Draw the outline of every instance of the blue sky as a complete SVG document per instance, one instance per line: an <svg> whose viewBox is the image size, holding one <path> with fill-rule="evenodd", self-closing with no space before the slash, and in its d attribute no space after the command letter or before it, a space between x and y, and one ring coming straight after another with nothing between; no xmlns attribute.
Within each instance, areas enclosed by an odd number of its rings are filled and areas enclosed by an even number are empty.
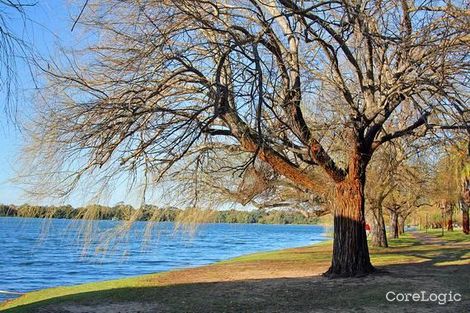
<svg viewBox="0 0 470 313"><path fill-rule="evenodd" d="M42 59L55 60L60 56L57 47L66 48L86 45L87 39L93 39L91 34L81 34L76 30L72 32L71 27L81 8L81 4L79 0L74 7L70 7L70 0L23 0L36 4L25 9L25 15L18 14L18 12L9 11L6 15L10 29L19 37L26 41ZM69 203L75 206L86 205L92 199L87 199L86 195L90 193L86 187L79 193L65 201L58 201L54 199L46 199L38 203L34 200L28 199L19 186L12 181L18 168L21 147L24 141L21 131L0 110L0 203L7 204L15 204L19 205L24 203L49 204ZM32 96L36 85L30 71L24 62L17 62L17 78L19 82L19 88L17 109L19 120L29 120L33 114ZM141 201L140 192L128 192L125 181L108 195L108 199L100 199L100 204L111 205L123 201L138 207ZM155 190L155 192L147 198L148 203L157 204L162 201L163 190ZM0 96L0 109L5 107L5 98Z"/></svg>
<svg viewBox="0 0 470 313"><path fill-rule="evenodd" d="M66 46L71 44L73 35L70 31L70 12L66 5L66 0L38 0L36 4L25 9L25 16L13 10L8 10L3 13L10 30L15 36L24 40L38 53L46 58L51 56L54 52L55 46L59 43ZM10 181L15 177L15 168L23 140L22 135L17 126L4 114L3 110L6 101L4 97L0 97L0 122L0 203L11 203L20 204L26 202L20 188ZM18 82L18 91L16 95L17 100L16 107L18 118L21 119L31 114L32 108L30 95L35 86L29 70L24 62L17 60L16 65L16 78Z"/></svg>
<svg viewBox="0 0 470 313"><path fill-rule="evenodd" d="M25 8L25 14L23 15L10 9L3 13L10 29L17 37L22 39L30 45L35 53L39 54L43 58L50 59L57 55L57 45L66 48L76 44L78 36L77 31L71 32L73 20L77 15L76 9L69 6L70 1L64 0L47 0L31 1L27 0L22 3L35 3L35 5ZM19 187L11 181L14 177L23 139L21 132L7 117L1 110L0 112L0 203L11 204L20 204L29 202ZM24 62L17 60L16 71L19 89L17 95L18 102L16 107L18 119L24 120L30 117L32 113L31 95L35 87L34 81L30 71ZM74 205L83 205L83 201L77 198L72 198L69 202ZM5 98L0 96L0 108L5 107ZM115 198L113 202L125 199Z"/></svg>

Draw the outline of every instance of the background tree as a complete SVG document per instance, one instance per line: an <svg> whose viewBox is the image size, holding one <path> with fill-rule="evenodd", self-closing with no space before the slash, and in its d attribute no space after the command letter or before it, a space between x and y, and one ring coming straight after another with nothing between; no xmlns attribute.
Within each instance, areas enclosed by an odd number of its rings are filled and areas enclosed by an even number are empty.
<svg viewBox="0 0 470 313"><path fill-rule="evenodd" d="M332 264L327 274L331 276L356 276L372 272L365 231L364 190L367 166L373 154L384 143L406 136L424 136L436 128L467 129L465 107L468 76L468 34L465 29L467 8L461 4L431 5L427 1L351 2L347 1L319 2L284 0L259 1L145 0L135 2L109 1L90 1L79 21L85 31L98 34L95 42L82 52L83 57L68 64L50 64L44 67L50 81L43 93L28 148L36 173L47 173L47 179L39 175L43 187L44 181L61 182L62 188L47 189L62 195L74 190L79 182L90 178L104 184L115 182L118 175L143 180L144 190L168 180L182 169L198 175L211 159L221 158L215 146L229 145L250 155L249 162L236 167L247 170L258 162L264 163L273 172L306 192L315 194L324 189L311 173L313 168L321 168L334 188L334 239Z"/></svg>
<svg viewBox="0 0 470 313"><path fill-rule="evenodd" d="M392 238L399 238L399 235L405 232L406 221L410 215L417 211L421 207L429 206L430 182L430 171L427 164L418 159L412 157L408 159L402 156L402 160L397 168L393 181L393 187L385 199L382 204L389 214L391 235Z"/></svg>
<svg viewBox="0 0 470 313"><path fill-rule="evenodd" d="M465 172L465 179L464 179L462 184L463 186L463 190L462 197L460 201L460 205L462 213L462 227L463 231L466 235L470 233L469 220L470 197L470 181L469 176L470 178L468 167L467 165Z"/></svg>
<svg viewBox="0 0 470 313"><path fill-rule="evenodd" d="M462 217L462 228L464 232L468 231L468 201L465 200L468 193L470 166L466 140L447 147L440 156L436 166L434 200L441 209L444 220L442 222L448 230L453 230L453 213L457 207L461 207Z"/></svg>
<svg viewBox="0 0 470 313"><path fill-rule="evenodd" d="M405 160L403 149L399 146L387 144L379 152L375 154L371 161L367 175L366 194L366 207L372 220L371 233L371 245L378 247L388 247L386 228L384 216L384 201L398 186L404 171L403 163Z"/></svg>
<svg viewBox="0 0 470 313"><path fill-rule="evenodd" d="M366 194L366 206L372 221L371 234L371 245L379 247L388 247L384 214L386 199L403 186L403 184L408 184L408 181L412 175L411 167L409 163L411 158L416 156L416 148L412 147L402 140L399 143L387 144L378 152L374 156L371 161L367 175Z"/></svg>
<svg viewBox="0 0 470 313"><path fill-rule="evenodd" d="M469 220L470 198L470 140L467 144L467 150L463 144L460 149L455 149L455 153L454 157L456 164L457 176L460 181L460 195L458 203L462 213L462 229L465 234L469 234L470 232Z"/></svg>

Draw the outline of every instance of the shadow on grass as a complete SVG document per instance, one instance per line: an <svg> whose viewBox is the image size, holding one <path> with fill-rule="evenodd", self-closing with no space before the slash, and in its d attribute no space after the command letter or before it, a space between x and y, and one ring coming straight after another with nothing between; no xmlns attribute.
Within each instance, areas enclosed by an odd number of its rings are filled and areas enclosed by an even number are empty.
<svg viewBox="0 0 470 313"><path fill-rule="evenodd" d="M456 231L446 231L443 236L442 233L433 231L429 233L430 235L435 237L439 239L443 239L450 242L460 243L469 241L470 235L467 235L459 231L455 230Z"/></svg>
<svg viewBox="0 0 470 313"><path fill-rule="evenodd" d="M21 313L114 312L294 312L447 312L465 312L470 306L470 266L467 264L439 265L443 262L456 262L468 260L468 246L422 245L414 239L402 238L398 247L390 249L376 249L374 254L375 258L400 257L411 257L422 260L421 263L398 264L378 267L388 273L368 276L361 278L331 280L319 276L290 278L257 279L213 282L200 282L150 287L120 288L80 293L58 297L12 308L2 311L6 313ZM385 296L390 290L399 293L414 293L424 291L431 293L461 293L462 302L451 302L441 306L435 302L388 302ZM312 247L302 249L290 249L287 254L297 256L313 252ZM311 261L311 266L317 266L321 255L316 255ZM231 263L232 268L236 271L242 264ZM272 263L260 263L260 269L267 265ZM276 256L281 260L285 257L281 254ZM303 261L311 258L297 257ZM320 248L325 254L327 248ZM211 271L218 271L215 266Z"/></svg>
<svg viewBox="0 0 470 313"><path fill-rule="evenodd" d="M363 278L330 280L320 277L288 278L245 280L225 282L199 283L154 287L121 288L75 294L51 299L17 307L3 311L11 313L106 312L275 312L323 312L334 309L343 312L350 312L354 307L358 312L369 311L399 312L409 310L416 312L463 312L469 305L470 288L468 282L470 271L468 266L434 266L434 260L419 264L389 266L385 268L389 274L385 275L373 275ZM448 303L444 307L434 302L408 303L388 302L385 297L387 291L402 292L418 292L422 291L442 293L454 292L462 294L463 302ZM450 258L458 258L460 254L452 254ZM118 310L112 308L112 304L118 304ZM102 307L109 310L101 311Z"/></svg>

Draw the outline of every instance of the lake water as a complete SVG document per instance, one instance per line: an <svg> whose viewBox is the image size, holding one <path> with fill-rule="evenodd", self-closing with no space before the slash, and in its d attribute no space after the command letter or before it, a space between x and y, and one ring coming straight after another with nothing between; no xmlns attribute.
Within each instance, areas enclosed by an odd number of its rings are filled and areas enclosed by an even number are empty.
<svg viewBox="0 0 470 313"><path fill-rule="evenodd" d="M115 221L93 221L93 222L53 219L0 218L0 291L8 291L25 292L55 286L76 284L100 280L106 280L136 275L165 271L170 269L202 265L254 252L309 245L326 239L325 227L315 225L273 225L251 224L201 224L192 232L185 230L176 230L173 223L157 223L149 230L147 222L135 222L130 231L124 233L117 239L103 244L103 238L115 238L119 234L115 229L119 222ZM0 301L16 296L0 293Z"/></svg>

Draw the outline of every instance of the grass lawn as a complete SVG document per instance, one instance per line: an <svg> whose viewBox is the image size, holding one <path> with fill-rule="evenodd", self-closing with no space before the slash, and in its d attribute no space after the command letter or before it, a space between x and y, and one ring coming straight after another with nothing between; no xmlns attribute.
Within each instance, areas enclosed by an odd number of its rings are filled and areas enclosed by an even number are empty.
<svg viewBox="0 0 470 313"><path fill-rule="evenodd" d="M422 231L422 232L442 239L454 242L464 242L469 240L470 235L468 235L464 234L461 230L449 231L444 231L444 236L442 236L442 231L439 229L430 229L426 232Z"/></svg>
<svg viewBox="0 0 470 313"><path fill-rule="evenodd" d="M470 236L466 236L457 231L440 236L440 231L431 231L427 234L422 232L404 235L399 239L390 239L390 248L371 248L372 263L385 272L361 278L329 280L319 275L328 269L331 256L331 242L306 247L248 255L202 267L179 270L124 279L47 289L29 293L17 299L0 305L0 312L57 312L207 312L364 312L466 312L470 305ZM440 305L435 302L387 302L385 296L388 291L403 292L418 292L423 291L439 293L453 292L462 294L462 301Z"/></svg>

